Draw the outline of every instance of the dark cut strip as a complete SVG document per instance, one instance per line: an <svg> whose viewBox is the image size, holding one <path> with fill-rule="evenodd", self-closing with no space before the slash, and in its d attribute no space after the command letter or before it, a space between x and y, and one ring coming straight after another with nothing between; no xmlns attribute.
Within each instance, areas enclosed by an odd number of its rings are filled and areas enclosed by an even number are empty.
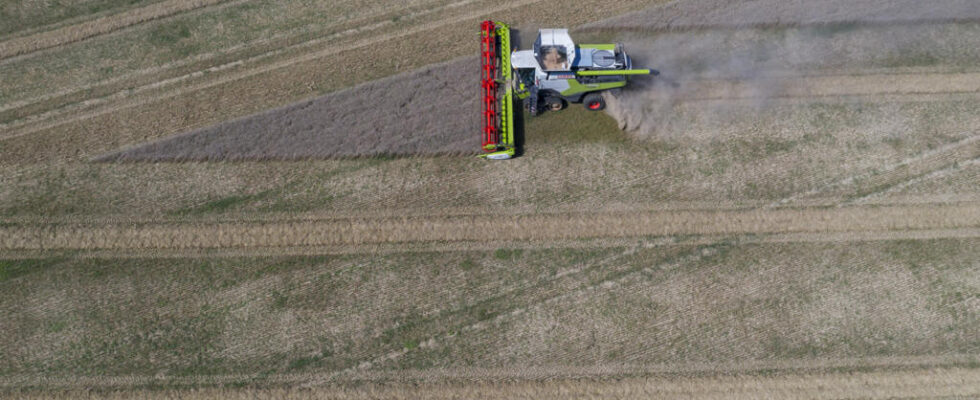
<svg viewBox="0 0 980 400"><path fill-rule="evenodd" d="M268 111L97 157L95 161L111 162L130 161L206 161L326 159L383 156L422 156L476 154L480 148L479 79L479 63L477 58L471 57L424 68Z"/></svg>

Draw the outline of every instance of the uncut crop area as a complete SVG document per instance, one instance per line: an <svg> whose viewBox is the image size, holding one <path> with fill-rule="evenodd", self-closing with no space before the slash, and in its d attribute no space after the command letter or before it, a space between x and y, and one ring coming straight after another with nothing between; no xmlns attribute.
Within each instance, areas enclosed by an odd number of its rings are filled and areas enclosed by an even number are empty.
<svg viewBox="0 0 980 400"><path fill-rule="evenodd" d="M323 2L290 0L94 0L53 2L11 1L0 5L0 398L491 398L508 399L625 398L980 398L980 119L980 5L968 0L750 1L439 0ZM605 94L609 108L597 114L572 103L566 110L525 118L524 156L498 163L479 159L478 23L486 17L513 25L527 47L538 28L567 27L577 43L623 43L636 66L660 71L656 77L636 77L623 92Z"/></svg>

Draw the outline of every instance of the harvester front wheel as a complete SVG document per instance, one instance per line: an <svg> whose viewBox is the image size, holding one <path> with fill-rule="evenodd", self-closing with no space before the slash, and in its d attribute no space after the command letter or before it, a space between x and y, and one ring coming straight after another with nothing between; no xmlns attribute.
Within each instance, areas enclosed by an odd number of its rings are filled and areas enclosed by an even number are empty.
<svg viewBox="0 0 980 400"><path fill-rule="evenodd" d="M594 111L600 111L606 108L606 103L604 99L601 94L597 93L590 93L583 97L583 104L587 110Z"/></svg>

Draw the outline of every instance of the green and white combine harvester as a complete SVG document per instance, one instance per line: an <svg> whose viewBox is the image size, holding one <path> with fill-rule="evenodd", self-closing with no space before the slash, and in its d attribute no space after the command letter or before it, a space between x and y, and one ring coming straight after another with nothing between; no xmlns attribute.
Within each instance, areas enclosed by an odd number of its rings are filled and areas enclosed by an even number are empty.
<svg viewBox="0 0 980 400"><path fill-rule="evenodd" d="M517 154L514 126L514 103L523 101L526 108L533 117L543 110L559 111L570 103L582 103L587 110L598 111L605 109L605 101L600 92L625 87L630 75L646 75L652 72L648 69L632 69L632 62L621 44L574 44L566 29L541 29L532 50L511 50L511 31L508 25L488 20L481 24L481 51L484 124L483 129L483 157L489 159L509 159Z"/></svg>

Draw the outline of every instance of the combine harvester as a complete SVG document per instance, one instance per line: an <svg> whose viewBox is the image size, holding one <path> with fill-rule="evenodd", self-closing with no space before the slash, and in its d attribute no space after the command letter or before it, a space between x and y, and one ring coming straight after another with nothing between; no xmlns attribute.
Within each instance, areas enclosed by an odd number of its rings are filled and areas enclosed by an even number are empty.
<svg viewBox="0 0 980 400"><path fill-rule="evenodd" d="M481 24L481 53L484 126L483 131L483 157L489 159L509 159L517 154L514 126L514 103L524 101L524 106L533 117L543 110L559 111L570 103L583 103L587 110L598 111L605 109L605 101L600 92L625 87L628 75L646 75L652 72L647 69L632 69L632 62L620 44L574 44L566 29L540 29L532 50L511 50L511 31L506 24L488 20Z"/></svg>

